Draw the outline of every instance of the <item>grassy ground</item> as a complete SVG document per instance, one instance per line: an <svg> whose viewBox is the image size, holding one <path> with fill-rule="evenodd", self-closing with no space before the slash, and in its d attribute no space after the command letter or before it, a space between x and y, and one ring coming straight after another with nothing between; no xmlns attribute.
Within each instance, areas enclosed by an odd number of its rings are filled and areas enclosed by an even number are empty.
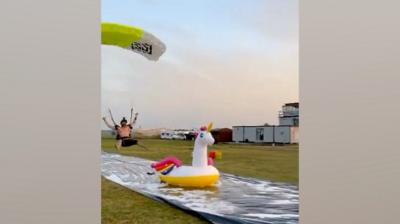
<svg viewBox="0 0 400 224"><path fill-rule="evenodd" d="M217 144L208 149L211 150L221 150L223 159L215 161L215 165L220 171L239 175L298 184L298 145L280 146L274 146L243 144L244 145L233 144ZM192 216L170 206L147 198L132 191L111 182L102 178L102 224L129 224L152 223L162 223L166 224L175 223L207 223L198 218ZM154 160L159 160L168 155L173 155L179 158L186 164L190 164L191 160L191 154L193 147L193 142L189 141L150 139L145 139L139 140L139 144L143 145L147 149L137 146L129 147L117 152L113 146L115 140L111 139L102 139L102 147L103 151L128 155Z"/></svg>

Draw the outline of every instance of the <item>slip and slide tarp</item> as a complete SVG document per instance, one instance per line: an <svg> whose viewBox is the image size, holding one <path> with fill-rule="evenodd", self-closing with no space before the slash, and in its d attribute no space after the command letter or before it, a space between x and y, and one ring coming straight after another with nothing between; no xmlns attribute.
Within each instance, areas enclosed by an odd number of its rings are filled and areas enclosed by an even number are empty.
<svg viewBox="0 0 400 224"><path fill-rule="evenodd" d="M116 154L102 153L102 175L107 179L151 198L168 203L188 212L194 214L196 214L212 223L219 224L235 223L240 224L257 223L284 224L291 224L298 223L298 206L299 202L298 187L284 183L273 182L221 173L220 181L216 186L202 189L185 189L178 187L172 187L160 182L157 175L149 175L153 170L149 167L152 161L130 156L123 156Z"/></svg>

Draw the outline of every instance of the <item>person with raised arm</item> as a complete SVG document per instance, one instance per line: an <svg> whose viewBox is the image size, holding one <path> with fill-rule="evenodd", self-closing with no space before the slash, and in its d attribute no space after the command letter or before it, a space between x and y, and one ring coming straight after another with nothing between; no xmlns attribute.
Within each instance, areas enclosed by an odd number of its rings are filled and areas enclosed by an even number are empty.
<svg viewBox="0 0 400 224"><path fill-rule="evenodd" d="M114 118L113 118L111 110L109 109L110 116L112 123L112 124L108 122L106 117L103 117L103 121L105 122L106 126L115 131L116 133L116 141L115 146L117 150L120 150L122 146L123 147L128 147L137 144L137 140L133 139L132 136L132 131L133 127L137 120L138 114L139 113L135 113L135 115L133 118L133 108L131 108L131 114L129 122L129 124L125 117L122 118L119 125L115 122Z"/></svg>

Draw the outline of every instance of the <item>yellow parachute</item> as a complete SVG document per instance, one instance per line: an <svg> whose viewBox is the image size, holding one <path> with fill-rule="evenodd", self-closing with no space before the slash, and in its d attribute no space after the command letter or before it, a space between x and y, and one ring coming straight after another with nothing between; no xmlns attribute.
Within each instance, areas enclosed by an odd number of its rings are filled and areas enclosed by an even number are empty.
<svg viewBox="0 0 400 224"><path fill-rule="evenodd" d="M119 46L119 47L133 51L142 55L148 59L153 61L157 61L162 54L166 51L166 47L164 43L156 37L140 28L121 24L107 22L103 22L101 25L102 30L101 32L102 44L107 45Z"/></svg>

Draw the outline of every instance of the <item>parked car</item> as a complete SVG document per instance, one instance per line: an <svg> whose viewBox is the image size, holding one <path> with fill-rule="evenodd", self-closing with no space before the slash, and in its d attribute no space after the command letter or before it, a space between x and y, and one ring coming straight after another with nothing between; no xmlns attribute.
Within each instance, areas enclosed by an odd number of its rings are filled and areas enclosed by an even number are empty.
<svg viewBox="0 0 400 224"><path fill-rule="evenodd" d="M181 133L175 133L177 134L173 134L172 137L173 140L185 140L186 138L185 134Z"/></svg>
<svg viewBox="0 0 400 224"><path fill-rule="evenodd" d="M197 135L193 132L188 132L190 133L185 134L186 140L194 140L196 136Z"/></svg>

